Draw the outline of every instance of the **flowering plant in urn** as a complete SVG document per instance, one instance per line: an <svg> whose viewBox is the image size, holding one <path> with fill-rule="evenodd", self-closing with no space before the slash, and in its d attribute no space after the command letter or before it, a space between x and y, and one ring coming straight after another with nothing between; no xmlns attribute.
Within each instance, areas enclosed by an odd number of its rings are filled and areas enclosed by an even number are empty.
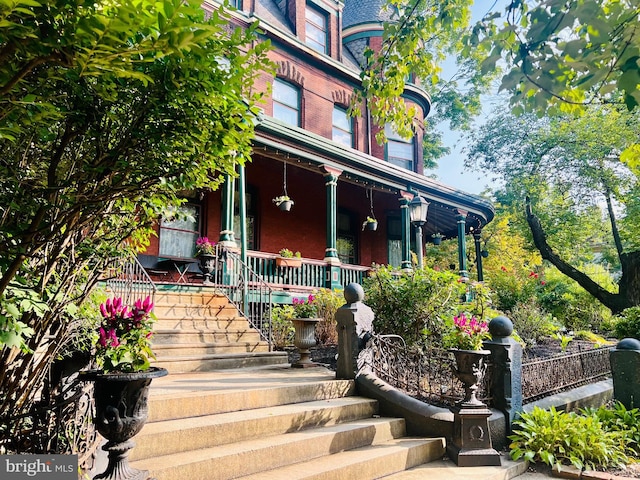
<svg viewBox="0 0 640 480"><path fill-rule="evenodd" d="M215 255L215 242L211 242L207 237L199 237L196 241L196 256L203 255Z"/></svg>
<svg viewBox="0 0 640 480"><path fill-rule="evenodd" d="M156 359L151 347L152 325L156 318L152 311L154 305L148 295L144 300L137 299L132 307L125 306L121 297L107 299L100 307L102 319L97 329L97 339L95 347L95 359L98 367L105 373L114 372L136 372L148 369L150 365L149 359Z"/></svg>
<svg viewBox="0 0 640 480"><path fill-rule="evenodd" d="M293 298L292 303L296 318L316 318L318 314L318 306L315 302L315 298L313 294L311 294L306 298Z"/></svg>
<svg viewBox="0 0 640 480"><path fill-rule="evenodd" d="M465 313L461 313L453 318L453 329L449 334L445 336L445 345L449 348L456 348L462 350L481 350L483 345L483 340L488 338L488 326L487 322L478 319L474 316L468 317Z"/></svg>

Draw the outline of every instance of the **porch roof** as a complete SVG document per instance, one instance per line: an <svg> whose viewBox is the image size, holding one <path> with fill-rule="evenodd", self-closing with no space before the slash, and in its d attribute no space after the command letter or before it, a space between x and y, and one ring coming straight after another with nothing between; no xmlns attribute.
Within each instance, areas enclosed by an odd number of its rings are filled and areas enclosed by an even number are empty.
<svg viewBox="0 0 640 480"><path fill-rule="evenodd" d="M255 149L267 156L315 171L323 164L344 171L339 180L360 184L366 187L398 194L412 189L418 192L430 202L429 216L445 236L454 236L456 231L455 210L467 211L467 227L480 228L492 220L495 213L492 203L488 199L459 190L417 173L399 167L354 149L346 147L331 140L298 127L294 127L268 116L261 116L256 126ZM427 227L427 233L435 233L435 228L430 220L432 232Z"/></svg>

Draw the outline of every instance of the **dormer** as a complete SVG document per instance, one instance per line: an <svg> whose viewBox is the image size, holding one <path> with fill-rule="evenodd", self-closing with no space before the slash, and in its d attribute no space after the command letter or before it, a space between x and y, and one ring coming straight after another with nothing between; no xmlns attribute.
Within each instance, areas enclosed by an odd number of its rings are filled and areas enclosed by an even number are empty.
<svg viewBox="0 0 640 480"><path fill-rule="evenodd" d="M342 11L345 4L339 0L280 0L278 4L288 20L294 34L304 43L313 50L321 54L327 55L337 60L341 59L341 30L340 26Z"/></svg>

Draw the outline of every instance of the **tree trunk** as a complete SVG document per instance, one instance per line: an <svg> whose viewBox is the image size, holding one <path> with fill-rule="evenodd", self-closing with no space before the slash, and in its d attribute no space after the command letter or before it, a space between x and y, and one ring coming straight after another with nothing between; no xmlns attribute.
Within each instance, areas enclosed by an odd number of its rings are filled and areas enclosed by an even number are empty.
<svg viewBox="0 0 640 480"><path fill-rule="evenodd" d="M532 212L529 198L526 198L526 218L533 236L534 244L539 251L543 259L547 260L565 275L574 280L596 299L611 310L615 314L629 307L640 305L640 251L632 252L621 255L622 276L619 283L619 293L612 293L605 289L595 282L587 275L560 258L547 243L545 232L538 219Z"/></svg>

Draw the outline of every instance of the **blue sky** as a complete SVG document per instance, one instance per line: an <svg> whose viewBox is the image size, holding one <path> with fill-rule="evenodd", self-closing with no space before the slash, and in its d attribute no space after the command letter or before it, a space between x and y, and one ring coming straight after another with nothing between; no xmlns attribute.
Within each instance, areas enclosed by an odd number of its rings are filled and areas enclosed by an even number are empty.
<svg viewBox="0 0 640 480"><path fill-rule="evenodd" d="M464 155L462 151L467 142L461 132L452 132L444 124L436 128L443 132L445 145L451 149L451 153L438 161L438 169L427 173L435 173L439 181L445 184L470 193L478 194L494 183L492 179L477 171L465 170L464 165ZM477 0L473 7L473 22L478 20L489 11L498 8L503 9L508 0L496 0L492 2L484 0ZM475 123L481 125L499 100L495 95L483 96L483 112Z"/></svg>

